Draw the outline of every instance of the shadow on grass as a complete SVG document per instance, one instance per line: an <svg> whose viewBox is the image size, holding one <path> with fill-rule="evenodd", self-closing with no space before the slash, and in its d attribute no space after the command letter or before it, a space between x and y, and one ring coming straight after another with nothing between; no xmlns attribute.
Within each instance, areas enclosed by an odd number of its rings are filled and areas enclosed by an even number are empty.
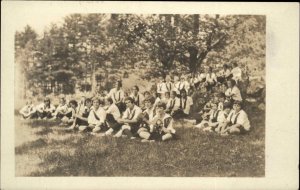
<svg viewBox="0 0 300 190"><path fill-rule="evenodd" d="M53 132L53 130L51 128L47 127L43 127L42 130L35 132L36 135L46 135Z"/></svg>
<svg viewBox="0 0 300 190"><path fill-rule="evenodd" d="M31 128L44 127L51 127L58 126L60 122L61 121L53 120L54 121L48 120L43 120L31 119L33 120L28 120L22 121L22 123L27 125L31 127Z"/></svg>
<svg viewBox="0 0 300 190"><path fill-rule="evenodd" d="M29 142L15 148L15 154L24 154L28 153L31 150L33 150L47 146L47 142L44 139L40 138L34 141L30 142Z"/></svg>

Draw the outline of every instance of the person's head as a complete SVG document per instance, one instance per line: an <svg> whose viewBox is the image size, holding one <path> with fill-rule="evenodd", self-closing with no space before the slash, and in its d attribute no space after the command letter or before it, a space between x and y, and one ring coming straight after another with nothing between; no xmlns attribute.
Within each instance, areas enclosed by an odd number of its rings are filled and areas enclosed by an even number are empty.
<svg viewBox="0 0 300 190"><path fill-rule="evenodd" d="M177 95L178 94L174 91L171 91L170 96L173 100Z"/></svg>
<svg viewBox="0 0 300 190"><path fill-rule="evenodd" d="M67 102L66 101L65 97L60 97L59 102L62 106L63 105Z"/></svg>
<svg viewBox="0 0 300 190"><path fill-rule="evenodd" d="M144 100L145 106L147 108L151 108L153 105L155 101L155 98L151 96L150 98L150 96Z"/></svg>
<svg viewBox="0 0 300 190"><path fill-rule="evenodd" d="M208 73L212 73L212 67L209 67L208 69Z"/></svg>
<svg viewBox="0 0 300 190"><path fill-rule="evenodd" d="M69 106L73 108L73 109L77 108L78 104L76 100L70 100L69 102Z"/></svg>
<svg viewBox="0 0 300 190"><path fill-rule="evenodd" d="M26 102L26 105L31 105L32 104L32 100L30 99L29 98Z"/></svg>
<svg viewBox="0 0 300 190"><path fill-rule="evenodd" d="M227 85L230 89L231 88L236 85L236 84L235 80L231 79L227 81Z"/></svg>
<svg viewBox="0 0 300 190"><path fill-rule="evenodd" d="M113 102L112 98L109 97L105 99L107 105L112 105L113 103Z"/></svg>
<svg viewBox="0 0 300 190"><path fill-rule="evenodd" d="M228 69L228 65L226 64L224 64L223 67L224 70L227 70Z"/></svg>
<svg viewBox="0 0 300 190"><path fill-rule="evenodd" d="M239 112L242 108L242 102L240 101L234 101L233 104L233 109L236 111L234 112Z"/></svg>
<svg viewBox="0 0 300 190"><path fill-rule="evenodd" d="M180 81L183 82L185 81L185 76L182 75L180 78Z"/></svg>
<svg viewBox="0 0 300 190"><path fill-rule="evenodd" d="M89 108L92 106L92 99L90 98L86 98L84 104L86 106Z"/></svg>
<svg viewBox="0 0 300 190"><path fill-rule="evenodd" d="M158 102L156 106L156 113L159 115L163 115L165 113L166 105L164 102Z"/></svg>
<svg viewBox="0 0 300 190"><path fill-rule="evenodd" d="M170 92L165 92L165 98L168 99L170 98Z"/></svg>
<svg viewBox="0 0 300 190"><path fill-rule="evenodd" d="M132 87L133 94L136 95L137 95L139 91L139 87L136 85Z"/></svg>
<svg viewBox="0 0 300 190"><path fill-rule="evenodd" d="M116 80L115 87L115 88L120 89L122 87L122 83L119 79L117 82Z"/></svg>
<svg viewBox="0 0 300 190"><path fill-rule="evenodd" d="M213 102L217 104L219 103L219 99L218 96L213 96L212 101Z"/></svg>
<svg viewBox="0 0 300 190"><path fill-rule="evenodd" d="M86 96L84 95L82 95L80 99L80 102L85 104Z"/></svg>
<svg viewBox="0 0 300 190"><path fill-rule="evenodd" d="M151 96L149 95L151 95L149 91L145 91L144 94L145 99L149 97Z"/></svg>
<svg viewBox="0 0 300 190"><path fill-rule="evenodd" d="M103 103L99 98L95 97L93 99L93 106L96 111L100 106L102 104L103 106Z"/></svg>
<svg viewBox="0 0 300 190"><path fill-rule="evenodd" d="M238 66L237 62L234 61L232 64L233 68L237 67Z"/></svg>
<svg viewBox="0 0 300 190"><path fill-rule="evenodd" d="M134 106L134 102L133 98L129 97L126 97L124 101L125 103L127 108L132 109Z"/></svg>
<svg viewBox="0 0 300 190"><path fill-rule="evenodd" d="M183 90L180 90L180 96L184 98L187 97L187 93L185 89L181 89Z"/></svg>
<svg viewBox="0 0 300 190"><path fill-rule="evenodd" d="M215 111L218 109L217 103L213 101L211 104L211 109Z"/></svg>
<svg viewBox="0 0 300 190"><path fill-rule="evenodd" d="M226 102L226 104L225 102L223 106L223 110L226 114L230 114L229 113L232 108L232 106L230 102Z"/></svg>
<svg viewBox="0 0 300 190"><path fill-rule="evenodd" d="M163 82L164 80L162 76L159 76L159 82Z"/></svg>
<svg viewBox="0 0 300 190"><path fill-rule="evenodd" d="M46 105L50 105L50 98L46 97L44 100L44 102Z"/></svg>
<svg viewBox="0 0 300 190"><path fill-rule="evenodd" d="M222 92L218 94L218 101L220 102L224 102L226 98L226 97L225 93Z"/></svg>

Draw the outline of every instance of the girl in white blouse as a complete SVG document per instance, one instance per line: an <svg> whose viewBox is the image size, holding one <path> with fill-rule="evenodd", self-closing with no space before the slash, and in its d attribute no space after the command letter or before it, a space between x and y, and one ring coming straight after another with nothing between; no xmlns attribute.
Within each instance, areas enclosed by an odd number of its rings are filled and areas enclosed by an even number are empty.
<svg viewBox="0 0 300 190"><path fill-rule="evenodd" d="M227 82L228 88L225 92L225 94L227 98L232 100L235 101L242 101L242 98L241 93L239 89L236 85L236 84L235 80L232 79Z"/></svg>

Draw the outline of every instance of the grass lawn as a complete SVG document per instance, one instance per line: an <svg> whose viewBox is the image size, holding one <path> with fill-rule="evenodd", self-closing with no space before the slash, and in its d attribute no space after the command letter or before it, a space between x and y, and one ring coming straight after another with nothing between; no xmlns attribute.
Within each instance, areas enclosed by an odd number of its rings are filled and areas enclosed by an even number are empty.
<svg viewBox="0 0 300 190"><path fill-rule="evenodd" d="M16 176L130 176L163 176L186 177L212 177L216 176L221 177L245 177L249 176L262 177L265 175L265 112L253 107L247 111L253 128L249 134L237 136L232 136L222 137L214 133L206 133L190 127L191 125L175 122L175 126L179 139L167 142L141 143L140 140L132 140L125 138L102 137L92 136L88 134L81 134L77 132L64 132L57 122L45 121L21 121L16 115L15 122L15 132Z"/></svg>

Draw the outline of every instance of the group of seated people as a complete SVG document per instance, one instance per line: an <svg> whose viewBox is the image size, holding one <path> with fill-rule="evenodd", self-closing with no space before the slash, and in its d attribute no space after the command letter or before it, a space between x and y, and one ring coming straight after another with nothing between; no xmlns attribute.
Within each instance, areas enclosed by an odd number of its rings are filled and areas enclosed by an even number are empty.
<svg viewBox="0 0 300 190"><path fill-rule="evenodd" d="M26 106L20 110L20 114L25 118L34 118L54 120L58 120L67 125L66 130L78 130L82 132L88 131L92 134L100 133L102 135L118 137L141 138L143 142L164 141L176 138L176 131L173 126L173 120L183 119L183 121L193 123L195 127L205 131L213 131L225 136L235 133L245 133L250 130L250 123L247 115L243 108L242 97L239 89L236 84L237 80L233 79L233 75L226 76L226 69L224 75L215 80L226 85L226 91L213 95L211 100L207 102L200 112L195 113L191 113L191 109L193 105L193 100L188 93L190 89L197 90L200 82L206 87L210 85L209 80L200 80L199 77L193 82L185 81L186 77L182 77L183 81L178 81L178 77L174 77L173 83L170 76L160 77L160 81L156 85L155 91L151 90L140 93L138 86L133 86L131 90L131 94L123 92L121 81L117 81L114 88L102 97L97 96L91 97L82 96L79 101L71 100L67 103L65 97L60 97L59 105L56 107L52 105L49 98L45 98L43 103L35 106L29 101ZM208 75L212 74L210 69Z"/></svg>

